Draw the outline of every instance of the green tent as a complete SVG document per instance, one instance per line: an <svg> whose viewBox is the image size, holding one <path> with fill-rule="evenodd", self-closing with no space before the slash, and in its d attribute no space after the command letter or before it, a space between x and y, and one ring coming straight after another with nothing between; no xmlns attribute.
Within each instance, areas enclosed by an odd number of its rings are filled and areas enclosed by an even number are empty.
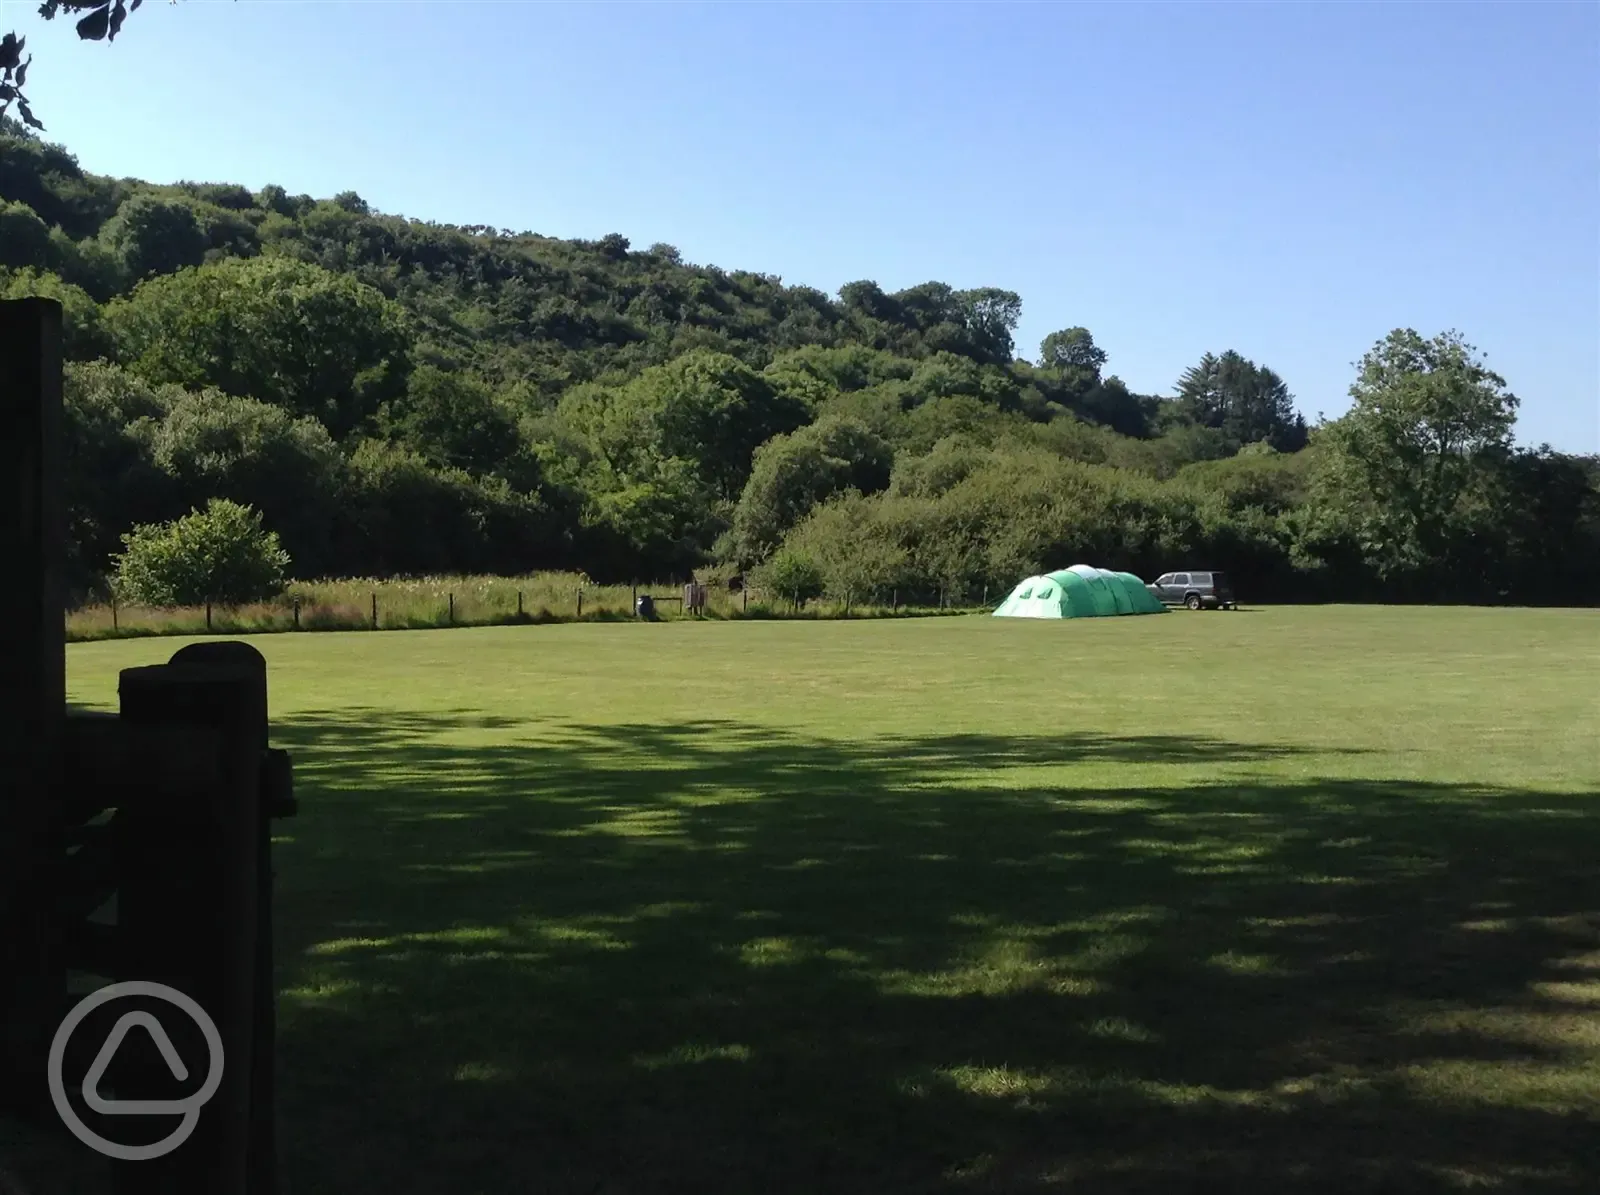
<svg viewBox="0 0 1600 1195"><path fill-rule="evenodd" d="M1130 573L1116 572L1079 564L1067 569L1024 579L993 613L998 617L1045 618L1093 617L1166 612L1165 608L1139 578Z"/></svg>

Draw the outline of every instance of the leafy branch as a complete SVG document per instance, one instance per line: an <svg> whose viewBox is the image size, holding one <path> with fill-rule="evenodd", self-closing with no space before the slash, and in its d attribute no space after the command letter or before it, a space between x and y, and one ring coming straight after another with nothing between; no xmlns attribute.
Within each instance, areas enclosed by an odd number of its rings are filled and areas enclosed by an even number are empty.
<svg viewBox="0 0 1600 1195"><path fill-rule="evenodd" d="M138 9L144 0L43 0L38 11L43 19L50 20L60 13L87 13L78 20L76 27L80 40L114 41L129 12ZM43 130L44 126L33 113L24 92L31 55L24 56L26 39L8 32L0 40L0 119L5 119L14 103L24 124L36 130Z"/></svg>

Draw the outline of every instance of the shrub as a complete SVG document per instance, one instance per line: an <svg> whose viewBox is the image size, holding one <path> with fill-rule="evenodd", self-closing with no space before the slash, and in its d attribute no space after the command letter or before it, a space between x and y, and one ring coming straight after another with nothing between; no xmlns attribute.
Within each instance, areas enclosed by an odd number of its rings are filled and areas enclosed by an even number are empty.
<svg viewBox="0 0 1600 1195"><path fill-rule="evenodd" d="M126 548L117 559L115 587L120 598L131 603L161 607L192 606L210 603L231 606L268 599L282 593L290 557L281 549L276 533L264 530L260 514L248 507L215 498L205 508L166 524L137 526L122 538Z"/></svg>
<svg viewBox="0 0 1600 1195"><path fill-rule="evenodd" d="M808 554L788 547L779 549L756 573L756 581L759 587L788 602L797 609L824 592L824 581L820 568Z"/></svg>

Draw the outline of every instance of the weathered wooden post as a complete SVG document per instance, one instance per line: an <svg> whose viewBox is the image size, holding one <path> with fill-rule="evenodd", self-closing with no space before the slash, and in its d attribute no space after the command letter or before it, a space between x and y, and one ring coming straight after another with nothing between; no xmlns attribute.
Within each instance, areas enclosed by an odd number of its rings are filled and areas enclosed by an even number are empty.
<svg viewBox="0 0 1600 1195"><path fill-rule="evenodd" d="M120 817L125 857L139 861L118 890L118 927L127 957L139 959L140 977L166 984L194 998L211 1016L221 1033L225 1063L221 1088L201 1112L195 1135L164 1159L117 1164L119 1191L182 1189L244 1192L253 1048L251 1033L259 890L258 836L265 831L260 802L261 758L266 746L266 681L264 660L243 645L256 659L247 665L182 663L182 652L169 665L125 670L120 678L121 716L128 728L182 726L209 733L195 738L216 753L214 782L198 791L149 793L146 800L130 802Z"/></svg>
<svg viewBox="0 0 1600 1195"><path fill-rule="evenodd" d="M60 940L49 915L49 893L54 873L55 808L60 796L65 722L65 525L62 484L62 308L56 300L34 298L0 302L0 487L0 556L9 577L0 587L0 723L0 1103L25 1102L44 1075L50 1035L38 1036L38 1027L66 997Z"/></svg>

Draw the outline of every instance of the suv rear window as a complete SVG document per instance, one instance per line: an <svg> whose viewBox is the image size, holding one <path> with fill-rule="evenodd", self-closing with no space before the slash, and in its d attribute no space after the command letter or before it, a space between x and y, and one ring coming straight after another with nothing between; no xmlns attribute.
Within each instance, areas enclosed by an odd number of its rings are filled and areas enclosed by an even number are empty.
<svg viewBox="0 0 1600 1195"><path fill-rule="evenodd" d="M1219 572L1211 574L1212 580L1213 587L1221 588L1227 585L1227 578L1225 574Z"/></svg>

